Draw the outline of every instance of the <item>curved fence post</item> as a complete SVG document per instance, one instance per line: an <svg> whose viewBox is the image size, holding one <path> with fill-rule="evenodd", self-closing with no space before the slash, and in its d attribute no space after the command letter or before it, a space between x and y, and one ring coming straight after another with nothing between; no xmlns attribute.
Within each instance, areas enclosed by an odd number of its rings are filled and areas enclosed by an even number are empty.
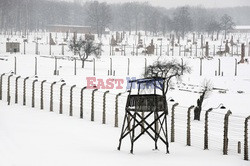
<svg viewBox="0 0 250 166"><path fill-rule="evenodd" d="M67 85L65 84L67 83L63 83L62 85L61 83L60 90L60 99L59 110L59 114L63 114L63 86Z"/></svg>
<svg viewBox="0 0 250 166"><path fill-rule="evenodd" d="M83 116L83 94L84 90L88 87L83 87L81 90L80 104L80 117L82 120Z"/></svg>
<svg viewBox="0 0 250 166"><path fill-rule="evenodd" d="M91 109L91 121L94 121L94 93L99 89L94 89L92 92L92 96Z"/></svg>
<svg viewBox="0 0 250 166"><path fill-rule="evenodd" d="M7 90L7 101L9 105L10 103L10 80L13 75L14 74L10 74L8 77L8 81Z"/></svg>
<svg viewBox="0 0 250 166"><path fill-rule="evenodd" d="M5 73L1 75L0 80L0 100L2 100L2 88L3 86L2 87L3 78L4 74L5 76Z"/></svg>
<svg viewBox="0 0 250 166"><path fill-rule="evenodd" d="M244 160L249 160L248 153L248 121L250 118L250 116L249 116L245 119L244 132Z"/></svg>
<svg viewBox="0 0 250 166"><path fill-rule="evenodd" d="M30 77L26 77L24 80L23 85L23 105L26 105L26 83L29 78Z"/></svg>
<svg viewBox="0 0 250 166"><path fill-rule="evenodd" d="M204 150L208 149L208 115L210 111L211 113L212 109L213 108L211 108L207 110L205 114L205 125L204 129L205 127L204 132Z"/></svg>
<svg viewBox="0 0 250 166"><path fill-rule="evenodd" d="M103 97L103 113L102 120L102 124L106 124L106 96L108 92L109 94L109 91L105 91L107 92L104 92Z"/></svg>
<svg viewBox="0 0 250 166"><path fill-rule="evenodd" d="M70 92L70 107L69 116L73 116L73 90L76 86L77 85L73 85L72 87L71 85Z"/></svg>
<svg viewBox="0 0 250 166"><path fill-rule="evenodd" d="M171 142L175 142L175 107L179 105L179 103L175 103L172 107L171 120Z"/></svg>
<svg viewBox="0 0 250 166"><path fill-rule="evenodd" d="M33 81L32 86L32 108L36 107L35 106L35 83L39 81L37 79Z"/></svg>
<svg viewBox="0 0 250 166"><path fill-rule="evenodd" d="M22 77L21 76L17 76L19 77L16 77L15 84L15 102L17 105L18 101L18 79Z"/></svg>
<svg viewBox="0 0 250 166"><path fill-rule="evenodd" d="M118 99L121 94L122 93L118 93L116 96L115 105L115 125L113 126L118 127Z"/></svg>
<svg viewBox="0 0 250 166"><path fill-rule="evenodd" d="M41 89L40 96L41 94L40 105L40 109L43 110L44 108L44 100L43 95L44 97L43 93L44 95L44 84L46 81L47 80L43 80L41 83Z"/></svg>
<svg viewBox="0 0 250 166"><path fill-rule="evenodd" d="M53 112L53 87L56 83L57 82L53 82L50 87L50 112Z"/></svg>
<svg viewBox="0 0 250 166"><path fill-rule="evenodd" d="M191 146L191 110L196 106L193 105L188 108L187 117L187 146Z"/></svg>
<svg viewBox="0 0 250 166"><path fill-rule="evenodd" d="M223 155L227 155L228 153L228 128L229 116L233 113L229 110L225 115L224 120L224 128L223 143Z"/></svg>

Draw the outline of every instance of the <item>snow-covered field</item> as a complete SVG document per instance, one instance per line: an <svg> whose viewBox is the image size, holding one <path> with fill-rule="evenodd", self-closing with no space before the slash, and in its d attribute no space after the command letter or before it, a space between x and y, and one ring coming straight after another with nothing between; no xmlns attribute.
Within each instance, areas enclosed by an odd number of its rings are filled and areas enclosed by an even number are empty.
<svg viewBox="0 0 250 166"><path fill-rule="evenodd" d="M128 140L123 143L121 152L116 150L120 133L120 128L115 128L111 126L69 117L26 107L14 105L9 106L4 102L0 102L0 166L67 166L72 165L76 166L85 165L95 166L100 165L143 165L147 166L158 165L166 165L177 166L186 165L199 166L201 165L208 166L212 165L217 166L225 165L226 166L248 166L249 162L236 155L222 156L220 151L205 151L201 149L193 147L187 147L178 143L170 143L170 154L165 154L165 150L164 146L159 146L160 151L153 151L154 143L145 136L135 144L135 155L129 153L130 144Z"/></svg>
<svg viewBox="0 0 250 166"><path fill-rule="evenodd" d="M250 165L250 163L243 160L243 154L237 154L237 141L243 141L243 129L244 118L250 115L250 105L248 101L250 97L250 65L246 63L237 65L237 76L235 76L235 60L240 61L240 55L213 56L213 44L217 52L220 45L224 45L223 40L212 41L208 38L204 39L210 43L210 60L202 59L202 76L200 76L200 57L203 51L198 48L196 56L194 45L192 53L179 52L180 47L174 47L174 57L170 51L169 40L163 38L162 56L160 56L159 40L155 37L142 37L146 46L153 38L158 47L157 55L147 56L143 54L135 55L131 55L137 36L126 36L123 44L127 44L126 55L116 52L114 56L110 56L109 35L102 38L103 50L101 58L95 60L95 78L102 79L112 78L125 80L122 89L112 89L108 95L107 114L107 125L101 125L102 96L106 89L101 89L96 92L96 123L90 122L91 89L85 92L84 120L79 119L79 93L82 87L86 86L86 77L93 77L93 61L87 62L84 69L81 68L81 62L77 60L77 74L74 76L74 61L68 59L72 54L65 45L65 56L61 55L61 45L52 46L52 56L49 56L48 33L34 33L29 38L30 42L26 44L26 55L23 54L24 43L21 42L21 53L11 54L5 52L6 35L0 38L0 74L7 73L3 78L3 101L7 100L6 94L7 90L7 79L10 71L14 71L14 57L17 59L16 75L10 79L11 106L7 106L6 102L1 102L0 113L0 157L4 158L0 161L0 165L42 165L80 165L84 164L91 165L133 165L137 164L148 165L163 165L167 164L174 165ZM141 78L146 66L158 59L176 59L188 64L192 68L192 72L183 76L182 81L173 81L173 88L166 97L174 99L180 106L177 110L177 125L176 130L177 143L170 143L170 155L165 155L164 150L153 151L150 142L146 137L135 143L135 155L130 155L128 140L124 145L121 152L116 151L121 128L113 128L114 115L115 95L121 92L125 92L127 87L126 79L134 77ZM65 96L63 100L64 115L68 115L69 99L69 90L71 85L78 85L73 95L77 99L73 103L74 118L71 118L38 110L40 103L40 85L36 83L36 109L14 105L14 88L16 76L21 76L18 87L21 90L19 94L19 105L22 105L22 80L26 77L31 77L27 82L27 105L31 108L31 89L35 71L35 56L38 62L37 73L39 82L47 80L45 87L45 110L49 110L49 87L52 82L64 79L67 85L63 92ZM202 151L203 139L202 134L204 119L200 123L192 121L192 129L194 137L192 143L193 147L185 147L186 112L180 112L195 104L199 94L200 86L205 79L211 81L215 89L204 103L204 110L215 108L222 103L226 107L226 111L215 109L218 114L211 114L211 150ZM222 156L223 116L227 110L231 110L233 116L231 120L232 129L229 133L229 156ZM121 126L127 94L125 93L119 98L119 127ZM60 82L55 85L54 110L58 113L59 105L59 88ZM234 39L240 37L239 48L234 47L234 55L240 52L240 42L248 43L250 37L246 35L235 35ZM59 76L54 76L54 56L64 59L58 59ZM65 34L52 34L56 42L60 45ZM35 55L35 40L37 36L42 38L39 42L39 55ZM185 40L181 41L182 49L192 45ZM215 72L219 71L219 60L221 64L221 76L215 76ZM19 36L11 37L11 41L22 41ZM108 75L112 59L112 69L115 75ZM249 55L249 48L246 44L246 59ZM199 48L201 39L197 39Z"/></svg>

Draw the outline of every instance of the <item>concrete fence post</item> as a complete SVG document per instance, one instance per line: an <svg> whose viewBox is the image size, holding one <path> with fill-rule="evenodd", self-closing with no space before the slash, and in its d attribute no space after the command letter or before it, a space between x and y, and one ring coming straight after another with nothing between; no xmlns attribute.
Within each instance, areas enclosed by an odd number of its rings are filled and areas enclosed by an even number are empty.
<svg viewBox="0 0 250 166"><path fill-rule="evenodd" d="M37 79L33 81L32 86L32 108L36 107L35 106L35 83L39 81Z"/></svg>
<svg viewBox="0 0 250 166"><path fill-rule="evenodd" d="M74 60L74 75L77 75L77 62L75 57Z"/></svg>
<svg viewBox="0 0 250 166"><path fill-rule="evenodd" d="M248 122L250 118L250 116L249 116L245 119L244 128L244 160L249 160L249 157L248 154L249 156L248 151Z"/></svg>
<svg viewBox="0 0 250 166"><path fill-rule="evenodd" d="M127 74L129 77L130 69L130 58L128 58L128 65Z"/></svg>
<svg viewBox="0 0 250 166"><path fill-rule="evenodd" d="M115 125L113 126L118 127L118 101L119 97L121 94L122 93L118 93L116 96L115 103Z"/></svg>
<svg viewBox="0 0 250 166"><path fill-rule="evenodd" d="M35 57L35 75L37 75L37 57Z"/></svg>
<svg viewBox="0 0 250 166"><path fill-rule="evenodd" d="M221 73L221 61L219 57L218 62L218 74L220 77Z"/></svg>
<svg viewBox="0 0 250 166"><path fill-rule="evenodd" d="M198 55L198 51L197 44L195 44L195 54L196 58Z"/></svg>
<svg viewBox="0 0 250 166"><path fill-rule="evenodd" d="M235 59L235 76L237 76L237 67L238 63L236 57Z"/></svg>
<svg viewBox="0 0 250 166"><path fill-rule="evenodd" d="M53 112L53 87L56 83L57 82L53 82L50 87L50 112Z"/></svg>
<svg viewBox="0 0 250 166"><path fill-rule="evenodd" d="M215 56L215 45L213 45L213 56Z"/></svg>
<svg viewBox="0 0 250 166"><path fill-rule="evenodd" d="M24 80L23 85L23 105L26 105L26 83L29 78L30 77L26 77Z"/></svg>
<svg viewBox="0 0 250 166"><path fill-rule="evenodd" d="M92 92L92 96L91 109L91 121L94 121L94 96L95 92L99 89L94 89Z"/></svg>
<svg viewBox="0 0 250 166"><path fill-rule="evenodd" d="M113 66L112 62L112 58L110 58L110 75L112 75L112 64Z"/></svg>
<svg viewBox="0 0 250 166"><path fill-rule="evenodd" d="M179 103L175 103L172 107L171 120L171 142L175 142L175 107L179 105Z"/></svg>
<svg viewBox="0 0 250 166"><path fill-rule="evenodd" d="M47 80L43 80L41 83L41 89L40 96L41 94L40 105L40 109L43 110L44 108L44 100L43 95L44 97L43 93L44 95L44 84L46 81Z"/></svg>
<svg viewBox="0 0 250 166"><path fill-rule="evenodd" d="M110 57L112 54L112 46L110 42Z"/></svg>
<svg viewBox="0 0 250 166"><path fill-rule="evenodd" d="M238 154L241 154L241 143L242 142L238 141L238 146L237 150Z"/></svg>
<svg viewBox="0 0 250 166"><path fill-rule="evenodd" d="M66 84L67 83L63 83L62 85L61 83L60 90L60 99L59 110L59 114L63 114L63 88Z"/></svg>
<svg viewBox="0 0 250 166"><path fill-rule="evenodd" d="M210 111L211 113L212 109L213 108L211 108L207 110L205 114L205 120L204 135L204 150L208 149L208 115Z"/></svg>
<svg viewBox="0 0 250 166"><path fill-rule="evenodd" d="M223 155L227 155L228 153L228 130L229 116L233 113L229 110L225 115L224 120L224 128L223 143Z"/></svg>
<svg viewBox="0 0 250 166"><path fill-rule="evenodd" d="M23 52L25 56L26 52L26 42L24 40L24 52Z"/></svg>
<svg viewBox="0 0 250 166"><path fill-rule="evenodd" d="M205 56L208 57L209 55L209 46L208 42L206 42L205 49Z"/></svg>
<svg viewBox="0 0 250 166"><path fill-rule="evenodd" d="M3 89L2 91L3 85L2 86L3 82L3 77L5 74L5 73L1 75L0 80L0 100L2 100L2 93Z"/></svg>
<svg viewBox="0 0 250 166"><path fill-rule="evenodd" d="M72 87L71 85L70 92L70 105L69 116L73 116L73 90L76 86L77 85L73 85Z"/></svg>
<svg viewBox="0 0 250 166"><path fill-rule="evenodd" d="M17 76L19 77L16 77L15 84L15 102L17 105L18 101L18 79L22 77L21 76Z"/></svg>
<svg viewBox="0 0 250 166"><path fill-rule="evenodd" d="M57 65L58 67L57 62L58 64L57 60L58 62L57 57L55 57L54 61L55 59L54 70L54 75L57 75Z"/></svg>
<svg viewBox="0 0 250 166"><path fill-rule="evenodd" d="M193 53L192 55L193 50L192 45L191 43L190 50L190 55L192 58Z"/></svg>
<svg viewBox="0 0 250 166"><path fill-rule="evenodd" d="M187 146L191 146L191 111L194 107L194 105L193 105L188 108L187 117Z"/></svg>
<svg viewBox="0 0 250 166"><path fill-rule="evenodd" d="M7 102L10 103L10 80L13 75L14 74L12 74L8 76L8 80L7 91Z"/></svg>
<svg viewBox="0 0 250 166"><path fill-rule="evenodd" d="M14 57L14 73L16 76L17 70L16 72L17 66L17 59L18 58Z"/></svg>
<svg viewBox="0 0 250 166"><path fill-rule="evenodd" d="M93 59L93 73L94 77L96 73L96 61L94 57Z"/></svg>
<svg viewBox="0 0 250 166"><path fill-rule="evenodd" d="M102 124L106 124L106 97L108 92L109 94L109 91L105 91L107 92L104 92L103 97L103 111L102 120Z"/></svg>
<svg viewBox="0 0 250 166"><path fill-rule="evenodd" d="M82 120L83 116L83 94L84 90L88 87L83 87L81 90L80 104L80 117Z"/></svg>
<svg viewBox="0 0 250 166"><path fill-rule="evenodd" d="M200 76L202 76L202 58L200 58Z"/></svg>

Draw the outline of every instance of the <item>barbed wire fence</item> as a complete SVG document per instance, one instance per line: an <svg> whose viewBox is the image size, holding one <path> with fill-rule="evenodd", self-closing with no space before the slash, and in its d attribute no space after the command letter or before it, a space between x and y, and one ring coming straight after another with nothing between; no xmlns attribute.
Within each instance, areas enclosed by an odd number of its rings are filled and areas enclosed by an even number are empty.
<svg viewBox="0 0 250 166"><path fill-rule="evenodd" d="M18 104L42 110L84 119L97 122L103 124L107 124L116 127L121 127L126 104L127 93L119 93L115 94L108 91L101 91L97 89L89 89L85 87L78 87L74 85L68 85L62 80L51 82L44 80L40 80L35 77L24 77L26 78L11 74L0 74L0 100L6 101L9 104ZM224 155L239 155L245 160L249 160L249 146L248 146L250 135L248 131L250 126L249 123L250 116L247 117L235 115L230 111L224 111L216 109L201 110L201 117L200 121L193 120L193 112L194 106L189 107L170 102L169 107L168 121L170 142L177 142L189 146L201 148L199 149L220 151Z"/></svg>

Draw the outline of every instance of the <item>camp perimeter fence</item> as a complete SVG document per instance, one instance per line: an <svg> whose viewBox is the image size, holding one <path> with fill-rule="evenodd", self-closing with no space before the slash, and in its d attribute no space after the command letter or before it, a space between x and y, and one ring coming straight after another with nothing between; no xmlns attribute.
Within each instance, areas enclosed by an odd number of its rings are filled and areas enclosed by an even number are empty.
<svg viewBox="0 0 250 166"><path fill-rule="evenodd" d="M112 125L115 127L121 127L125 111L127 93L122 93L114 94L108 91L103 92L97 89L88 89L85 87L80 88L74 85L68 85L61 80L56 82L49 82L33 77L23 77L6 73L0 75L0 100L6 101L10 104L19 104L48 111L94 121L99 123ZM250 136L248 130L250 126L249 123L250 116L247 117L234 115L230 110L225 111L217 108L213 108L201 111L201 121L193 120L194 106L187 107L174 103L169 102L168 107L168 127L169 142L177 142L188 146L192 146L207 150L213 150L220 151L224 155L230 154L242 156L245 160L249 160L249 151L250 149L248 145Z"/></svg>

